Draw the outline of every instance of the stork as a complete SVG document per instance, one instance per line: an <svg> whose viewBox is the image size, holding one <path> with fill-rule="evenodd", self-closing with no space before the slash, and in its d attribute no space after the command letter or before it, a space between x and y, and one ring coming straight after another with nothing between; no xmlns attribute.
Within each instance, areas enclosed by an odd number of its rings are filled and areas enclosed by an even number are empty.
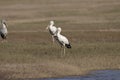
<svg viewBox="0 0 120 80"><path fill-rule="evenodd" d="M49 25L45 28L48 29L52 37L53 44L54 44L54 40L55 42L54 37L56 33L57 29L54 25L54 21L50 21L50 25Z"/></svg>
<svg viewBox="0 0 120 80"><path fill-rule="evenodd" d="M4 40L6 40L8 32L7 29L7 25L5 20L1 20L2 28L1 26L0 32L1 38Z"/></svg>
<svg viewBox="0 0 120 80"><path fill-rule="evenodd" d="M56 36L54 36L56 40L61 46L61 49L63 46L64 56L65 54L65 47L69 49L71 48L71 46L67 38L64 36L60 34L62 29L60 27L56 29L58 30L57 31Z"/></svg>

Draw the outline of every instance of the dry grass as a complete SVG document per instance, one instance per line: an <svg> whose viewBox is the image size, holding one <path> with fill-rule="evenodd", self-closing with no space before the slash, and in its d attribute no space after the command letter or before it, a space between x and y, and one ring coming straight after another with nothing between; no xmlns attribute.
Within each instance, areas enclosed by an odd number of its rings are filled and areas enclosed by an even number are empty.
<svg viewBox="0 0 120 80"><path fill-rule="evenodd" d="M15 80L10 76L12 76L12 72L5 71L7 72L3 71L0 71L0 79L3 80Z"/></svg>
<svg viewBox="0 0 120 80"><path fill-rule="evenodd" d="M85 0L63 0L65 1L59 0L60 1L53 0L47 1L49 0L19 0L21 1L15 0L10 0L12 1L4 0L0 0L0 18L6 18L9 26L8 29L9 30L8 41L4 43L0 43L0 71L7 72L12 72L12 77L19 78L35 78L52 77L56 77L72 75L81 75L91 70L102 69L120 69L120 36L119 38L120 30L120 16L120 12L119 10L120 4L119 0L91 0L93 1ZM61 57L60 50L60 46L59 48L58 44L52 45L51 37L47 31L45 29L47 25L49 22L49 20L55 20L57 27L62 27L63 31L61 33L68 37L72 45L72 49L65 52L67 52L65 57Z"/></svg>
<svg viewBox="0 0 120 80"><path fill-rule="evenodd" d="M72 44L72 48L71 50L67 50L66 56L65 57L61 57L60 51L60 47L57 44L53 45L52 44L51 38L47 32L22 32L24 33L18 32L10 33L9 36L8 42L4 43L1 43L1 45L0 50L1 48L0 60L1 66L0 64L0 69L4 71L10 71L14 73L12 76L18 78L30 78L49 77L53 77L71 75L80 75L86 72L91 70L102 69L119 69L120 65L120 59L119 61L120 53L119 55L120 50L120 46L119 37L119 32L112 32L111 34L108 32L103 33L99 32L95 32L95 33L92 31L90 32L76 32L76 35L75 34L70 36L68 33L69 32L64 32L64 34L68 35ZM90 39L89 37L91 36L92 38ZM77 33L79 33L79 35L77 35ZM78 37L79 36L79 38L75 38ZM43 35L44 33L44 37Z"/></svg>

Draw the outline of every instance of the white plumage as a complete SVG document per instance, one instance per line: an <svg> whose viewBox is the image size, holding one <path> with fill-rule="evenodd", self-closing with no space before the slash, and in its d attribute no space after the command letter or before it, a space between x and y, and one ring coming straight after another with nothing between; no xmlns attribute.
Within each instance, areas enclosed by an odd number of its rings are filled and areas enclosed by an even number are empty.
<svg viewBox="0 0 120 80"><path fill-rule="evenodd" d="M5 20L1 20L1 22L2 26L0 30L0 34L2 38L2 39L6 39L7 37L8 32L7 29L6 21Z"/></svg>
<svg viewBox="0 0 120 80"><path fill-rule="evenodd" d="M61 46L62 47L63 45L64 49L63 47L64 51L64 56L65 54L65 47L70 48L71 48L71 46L67 38L59 33L61 33L61 28L59 28L61 27L57 28L57 33L55 37L54 35L55 38Z"/></svg>
<svg viewBox="0 0 120 80"><path fill-rule="evenodd" d="M54 42L54 37L56 34L57 29L54 25L54 21L50 21L50 25L48 25L46 29L48 29L50 33L52 36L53 44Z"/></svg>

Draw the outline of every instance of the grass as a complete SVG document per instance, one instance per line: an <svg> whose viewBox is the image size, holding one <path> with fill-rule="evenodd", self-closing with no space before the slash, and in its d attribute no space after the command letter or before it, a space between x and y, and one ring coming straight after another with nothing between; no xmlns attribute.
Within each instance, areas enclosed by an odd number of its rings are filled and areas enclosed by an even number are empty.
<svg viewBox="0 0 120 80"><path fill-rule="evenodd" d="M9 0L0 0L1 2L0 9L1 13L0 14L1 18L7 19L9 33L7 41L8 42L0 43L0 71L3 71L4 73L8 73L14 78L34 78L55 77L66 76L77 75L81 75L88 72L88 71L102 69L120 69L120 59L119 61L120 55L120 36L119 38L120 30L120 22L119 15L120 17L119 4L120 4L119 0L113 1L115 0L91 0L93 1L85 0L66 0L62 1L50 0L51 1L45 0L23 0L19 1L15 0L7 1ZM68 37L72 45L72 49L66 49L66 56L61 58L60 48L56 42L53 46L50 34L45 29L48 24L50 20L55 20L55 26L62 27L62 34Z"/></svg>
<svg viewBox="0 0 120 80"><path fill-rule="evenodd" d="M60 48L57 44L53 45L52 44L51 38L47 32L27 32L22 33L20 32L10 33L9 36L8 42L4 43L1 43L1 50L0 59L1 67L0 69L4 71L14 71L13 76L17 78L30 78L49 77L53 77L69 75L80 75L88 71L98 69L119 69L120 45L119 38L116 34L116 32L110 33L106 32L100 33L102 32L95 32L91 31L89 32L76 32L76 34L79 33L79 35L75 35L70 36L67 31L63 33L69 36L68 37L72 39L70 39L72 46L72 48L73 49L65 51L67 52L65 57L61 57ZM88 38L92 35L92 39ZM47 36L43 36L43 34L45 35ZM79 36L79 38L75 38L78 37ZM112 37L113 35L114 37L114 38ZM19 34L19 38L18 36Z"/></svg>

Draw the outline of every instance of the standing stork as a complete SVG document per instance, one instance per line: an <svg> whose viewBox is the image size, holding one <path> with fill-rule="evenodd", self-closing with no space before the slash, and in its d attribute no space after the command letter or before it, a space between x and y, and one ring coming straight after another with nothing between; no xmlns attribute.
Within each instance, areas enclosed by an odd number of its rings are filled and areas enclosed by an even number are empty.
<svg viewBox="0 0 120 80"><path fill-rule="evenodd" d="M69 49L71 48L71 46L67 38L59 33L61 33L61 28L59 28L61 27L57 28L57 32L55 37L54 35L55 38L61 46L61 49L63 46L64 56L65 54L65 47Z"/></svg>
<svg viewBox="0 0 120 80"><path fill-rule="evenodd" d="M54 40L55 42L54 37L57 31L57 29L54 25L54 21L50 21L50 26L49 24L46 28L46 30L47 28L52 36L52 40L54 45Z"/></svg>
<svg viewBox="0 0 120 80"><path fill-rule="evenodd" d="M3 40L6 40L8 32L7 29L7 25L5 20L1 20L1 22L2 26L0 30L0 34Z"/></svg>

